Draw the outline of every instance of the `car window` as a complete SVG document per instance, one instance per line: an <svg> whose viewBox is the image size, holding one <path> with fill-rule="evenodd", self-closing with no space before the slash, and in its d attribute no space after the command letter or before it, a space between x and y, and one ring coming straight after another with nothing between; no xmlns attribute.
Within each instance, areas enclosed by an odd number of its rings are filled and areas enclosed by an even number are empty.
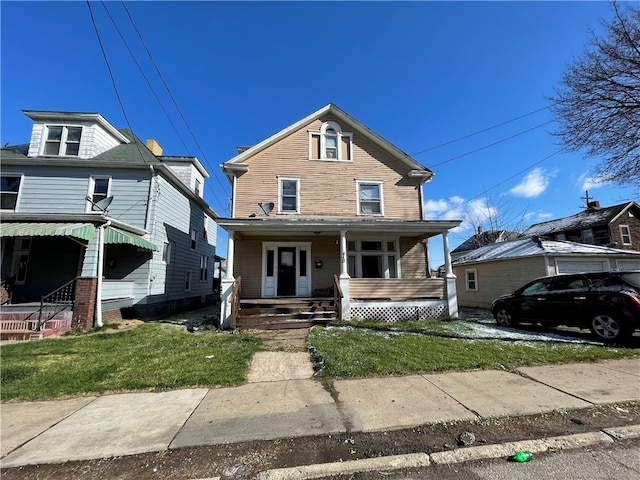
<svg viewBox="0 0 640 480"><path fill-rule="evenodd" d="M534 282L523 290L521 294L528 295L535 294L544 292L548 292L551 281L550 279L545 279Z"/></svg>
<svg viewBox="0 0 640 480"><path fill-rule="evenodd" d="M631 273L621 274L620 277L623 281L637 288L640 288L640 272L635 272Z"/></svg>
<svg viewBox="0 0 640 480"><path fill-rule="evenodd" d="M562 277L556 277L552 285L552 290L570 290L582 288L589 286L587 280L581 277L570 276Z"/></svg>

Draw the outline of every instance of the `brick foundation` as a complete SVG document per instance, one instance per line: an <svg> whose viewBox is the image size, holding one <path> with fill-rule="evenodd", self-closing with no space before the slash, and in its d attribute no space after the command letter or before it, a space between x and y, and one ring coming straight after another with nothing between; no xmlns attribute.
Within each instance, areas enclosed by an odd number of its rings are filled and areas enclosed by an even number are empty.
<svg viewBox="0 0 640 480"><path fill-rule="evenodd" d="M96 299L97 277L82 277L77 279L76 284L74 309L72 323L72 328L76 328L89 329L94 327L94 318Z"/></svg>

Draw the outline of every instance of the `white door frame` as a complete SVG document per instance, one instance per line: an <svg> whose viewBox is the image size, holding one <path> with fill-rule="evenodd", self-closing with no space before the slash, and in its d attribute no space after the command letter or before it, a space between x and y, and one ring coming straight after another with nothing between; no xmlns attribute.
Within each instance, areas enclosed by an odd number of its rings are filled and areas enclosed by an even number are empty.
<svg viewBox="0 0 640 480"><path fill-rule="evenodd" d="M262 268L261 291L261 297L266 298L277 298L278 273L277 264L278 258L277 253L279 247L294 247L296 250L296 291L295 295L303 297L311 296L311 242L292 242L262 241ZM272 276L267 277L267 259L269 250L274 251L273 261L274 261ZM300 259L300 251L306 251L306 276L301 276Z"/></svg>

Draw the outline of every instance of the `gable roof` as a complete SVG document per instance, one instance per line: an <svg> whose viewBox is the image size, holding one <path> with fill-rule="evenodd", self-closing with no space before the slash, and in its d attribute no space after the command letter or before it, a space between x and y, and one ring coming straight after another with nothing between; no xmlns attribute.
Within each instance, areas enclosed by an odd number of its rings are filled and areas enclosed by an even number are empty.
<svg viewBox="0 0 640 480"><path fill-rule="evenodd" d="M323 116L331 113L340 121L347 124L360 134L362 134L381 148L407 165L414 172L414 176L418 177L422 176L428 182L435 173L395 146L332 103L330 103L291 125L283 129L259 143L249 148L242 147L242 151L237 155L221 165L226 174L234 170L245 170L249 167L243 163L247 159Z"/></svg>
<svg viewBox="0 0 640 480"><path fill-rule="evenodd" d="M552 233L561 232L572 230L580 230L594 227L607 225L627 209L633 207L640 208L634 201L608 207L596 208L590 208L584 211L574 215L544 222L534 224L527 229L524 233L526 235L547 235Z"/></svg>
<svg viewBox="0 0 640 480"><path fill-rule="evenodd" d="M456 254L477 249L477 248L518 238L520 234L514 231L500 230L488 230L473 235L453 250L452 249L451 254Z"/></svg>
<svg viewBox="0 0 640 480"><path fill-rule="evenodd" d="M523 238L482 247L471 251L451 263L457 265L515 258L551 255L561 256L566 255L610 255L615 254L640 256L640 251L624 250L601 246L564 241L548 240L534 236Z"/></svg>

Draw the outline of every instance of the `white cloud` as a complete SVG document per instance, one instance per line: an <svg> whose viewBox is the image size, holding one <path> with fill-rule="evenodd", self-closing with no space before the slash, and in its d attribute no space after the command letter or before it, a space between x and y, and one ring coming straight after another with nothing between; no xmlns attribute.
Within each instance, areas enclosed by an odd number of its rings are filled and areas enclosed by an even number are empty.
<svg viewBox="0 0 640 480"><path fill-rule="evenodd" d="M527 198L532 198L540 195L547 189L549 182L548 178L544 169L536 168L524 177L522 181L517 185L509 190L509 193L515 196Z"/></svg>
<svg viewBox="0 0 640 480"><path fill-rule="evenodd" d="M578 182L582 184L581 189L583 191L590 190L602 187L607 185L612 182L606 180L601 177L595 177L591 176L587 173L584 173L579 177Z"/></svg>
<svg viewBox="0 0 640 480"><path fill-rule="evenodd" d="M484 224L489 219L498 217L498 208L488 204L486 198L475 199L467 202L464 198L457 196L453 196L448 199L428 200L424 203L424 211L426 219L454 220L463 220L460 226L452 230L452 232L473 231L476 226Z"/></svg>

